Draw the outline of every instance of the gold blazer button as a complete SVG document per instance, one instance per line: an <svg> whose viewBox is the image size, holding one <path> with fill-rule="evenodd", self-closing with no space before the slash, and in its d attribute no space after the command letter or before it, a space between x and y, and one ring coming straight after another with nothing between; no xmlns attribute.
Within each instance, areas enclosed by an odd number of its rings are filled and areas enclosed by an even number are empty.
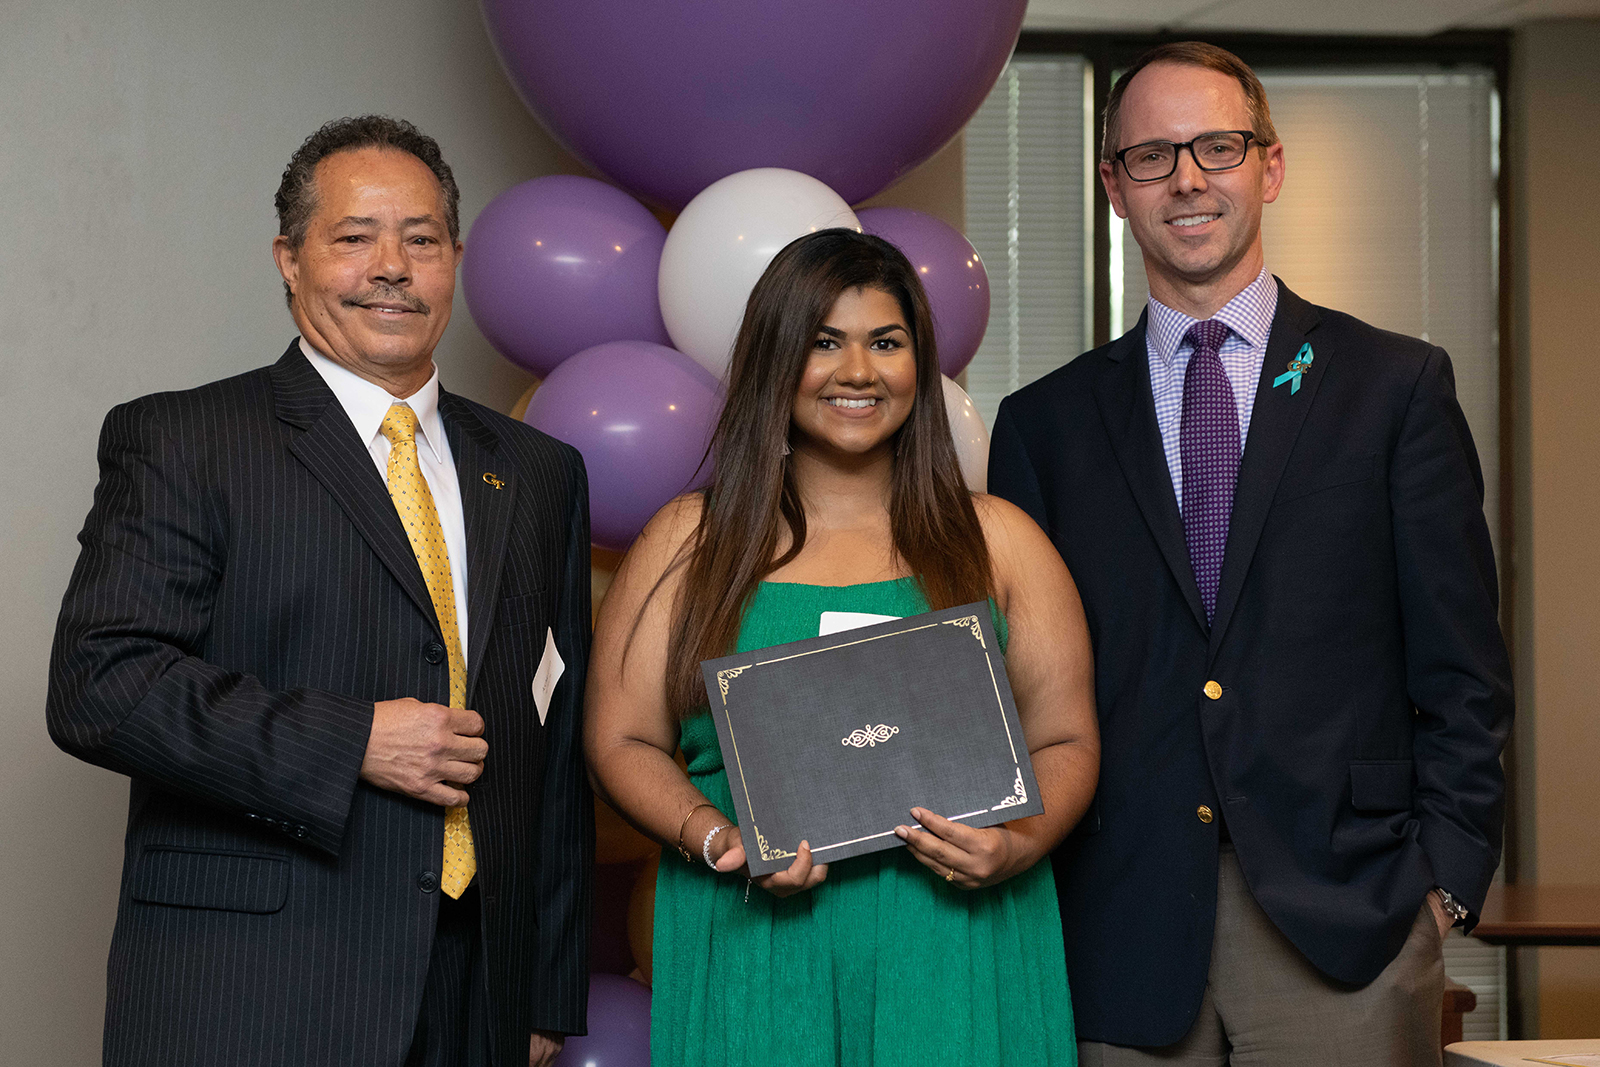
<svg viewBox="0 0 1600 1067"><path fill-rule="evenodd" d="M1212 809L1206 805L1200 805L1197 810L1197 816L1202 823L1209 824L1213 821L1214 815Z"/></svg>
<svg viewBox="0 0 1600 1067"><path fill-rule="evenodd" d="M1222 694L1223 690L1220 684L1214 680L1208 680L1203 689L1204 694L1210 699L1215 700L1219 699Z"/></svg>

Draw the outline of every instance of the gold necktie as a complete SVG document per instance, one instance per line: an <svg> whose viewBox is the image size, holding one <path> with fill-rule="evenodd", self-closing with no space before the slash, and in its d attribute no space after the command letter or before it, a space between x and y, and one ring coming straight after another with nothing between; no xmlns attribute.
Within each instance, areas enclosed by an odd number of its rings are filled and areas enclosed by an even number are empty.
<svg viewBox="0 0 1600 1067"><path fill-rule="evenodd" d="M452 576L446 543L434 501L419 464L416 444L417 416L408 405L392 404L380 428L391 445L387 466L388 489L422 571L439 622L448 657L451 708L465 708L466 672L461 649ZM452 898L460 898L476 872L475 853L466 807L451 807L446 810L441 889Z"/></svg>

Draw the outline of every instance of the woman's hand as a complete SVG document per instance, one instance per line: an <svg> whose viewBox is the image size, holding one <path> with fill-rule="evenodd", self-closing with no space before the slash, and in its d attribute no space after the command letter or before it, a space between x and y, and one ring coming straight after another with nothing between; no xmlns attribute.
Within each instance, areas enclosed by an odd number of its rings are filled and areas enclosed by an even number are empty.
<svg viewBox="0 0 1600 1067"><path fill-rule="evenodd" d="M953 822L922 808L912 808L911 813L925 832L903 825L894 830L915 858L951 884L964 889L974 889L999 883L1025 869L1018 864L1025 850L1020 849L1013 833L1003 825L979 829Z"/></svg>
<svg viewBox="0 0 1600 1067"><path fill-rule="evenodd" d="M814 888L827 878L828 864L814 864L808 842L801 841L793 862L787 870L753 878L754 884L778 897L785 897ZM731 827L714 839L712 848L723 847L722 853L715 861L715 869L723 873L736 872L746 867L746 854L738 830ZM730 843L722 847L724 838Z"/></svg>

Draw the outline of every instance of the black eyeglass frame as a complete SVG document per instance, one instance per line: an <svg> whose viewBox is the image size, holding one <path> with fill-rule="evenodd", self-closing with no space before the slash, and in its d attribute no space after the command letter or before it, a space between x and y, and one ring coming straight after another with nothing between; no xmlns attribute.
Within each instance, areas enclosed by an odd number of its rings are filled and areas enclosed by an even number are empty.
<svg viewBox="0 0 1600 1067"><path fill-rule="evenodd" d="M1247 158L1252 141L1257 139L1252 130L1218 130L1207 132L1187 142L1174 142L1162 140L1143 142L1122 149L1114 154L1113 160L1121 164L1129 180L1143 183L1166 180L1175 173L1182 150L1187 148L1197 167L1207 173L1224 172L1241 166ZM1140 178L1133 176L1124 158L1129 151L1159 144L1169 145L1173 148L1172 167L1166 173L1156 177ZM1219 167L1208 167L1199 158L1194 148L1195 142L1222 134L1237 134L1244 138L1243 152L1237 162Z"/></svg>

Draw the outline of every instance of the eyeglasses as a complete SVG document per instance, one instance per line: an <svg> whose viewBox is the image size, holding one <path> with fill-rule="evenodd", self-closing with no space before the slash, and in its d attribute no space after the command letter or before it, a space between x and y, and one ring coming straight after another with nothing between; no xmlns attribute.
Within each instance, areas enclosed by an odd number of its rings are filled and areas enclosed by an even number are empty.
<svg viewBox="0 0 1600 1067"><path fill-rule="evenodd" d="M1175 172L1180 151L1187 148L1198 167L1205 172L1225 171L1240 166L1245 160L1249 144L1254 137L1252 131L1217 131L1204 134L1188 142L1178 143L1160 140L1141 143L1118 151L1113 158L1122 164L1130 179L1141 183L1166 179Z"/></svg>

